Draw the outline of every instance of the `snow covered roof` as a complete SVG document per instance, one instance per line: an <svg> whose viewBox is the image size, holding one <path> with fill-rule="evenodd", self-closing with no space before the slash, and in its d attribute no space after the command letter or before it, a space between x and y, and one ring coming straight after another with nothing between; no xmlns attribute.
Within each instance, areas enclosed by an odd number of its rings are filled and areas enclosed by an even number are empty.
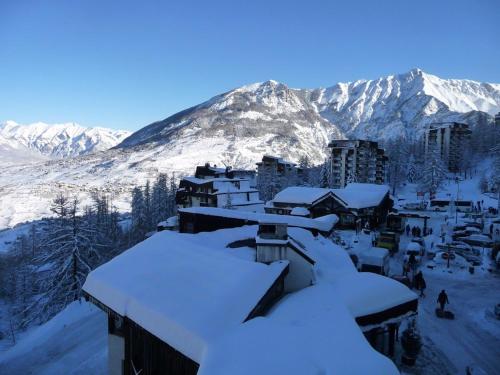
<svg viewBox="0 0 500 375"><path fill-rule="evenodd" d="M275 281L288 265L286 261L276 262L268 265L238 258L224 253L224 246L219 244L220 250L212 249L213 243L222 234L214 232L206 245L196 240L196 236L166 231L158 233L91 272L82 289L120 315L129 317L139 325L196 362L201 363L204 352L209 342L221 334L242 323Z"/></svg>
<svg viewBox="0 0 500 375"><path fill-rule="evenodd" d="M361 262L365 264L380 265L382 265L384 258L385 258L389 255L389 251L387 249L378 247L371 247L365 249L359 254L361 258Z"/></svg>
<svg viewBox="0 0 500 375"><path fill-rule="evenodd" d="M376 184L362 183L351 183L342 189L332 189L333 193L342 200L347 203L348 208L359 209L378 206L384 198L389 192L389 186Z"/></svg>
<svg viewBox="0 0 500 375"><path fill-rule="evenodd" d="M326 373L357 374L377 373L390 375L398 373L392 361L375 351L362 335L358 319L380 313L399 305L418 300L417 296L406 287L395 280L371 273L358 273L345 250L321 235L315 237L309 231L295 227L288 227L289 239L314 260L315 285L287 295L264 317L258 317L242 323L255 303L286 266L286 262L266 265L255 262L255 250L248 247L228 248L229 243L255 237L258 229L256 225L195 234L183 234L162 231L90 273L83 289L119 314L128 316L140 325L200 364L199 375L251 374L304 374L317 373L319 368Z"/></svg>
<svg viewBox="0 0 500 375"><path fill-rule="evenodd" d="M199 371L199 375L310 374L374 374L395 375L400 373L391 360L374 350L366 340L345 305L337 299L324 296L335 296L335 291L329 285L316 285L286 296L267 316L253 319L240 326L210 347Z"/></svg>
<svg viewBox="0 0 500 375"><path fill-rule="evenodd" d="M191 207L187 208L179 209L179 212L183 212L202 215L214 216L246 220L252 223L258 223L262 221L277 223L285 223L292 227L298 227L310 229L315 229L322 232L328 232L332 230L334 226L338 221L338 217L335 215L327 215L313 219L297 216L286 215L268 214L255 212L234 210L212 207Z"/></svg>
<svg viewBox="0 0 500 375"><path fill-rule="evenodd" d="M311 187L293 186L295 187L288 187L281 191L274 197L273 202L281 203L302 204L311 204L320 199L332 193L330 189Z"/></svg>

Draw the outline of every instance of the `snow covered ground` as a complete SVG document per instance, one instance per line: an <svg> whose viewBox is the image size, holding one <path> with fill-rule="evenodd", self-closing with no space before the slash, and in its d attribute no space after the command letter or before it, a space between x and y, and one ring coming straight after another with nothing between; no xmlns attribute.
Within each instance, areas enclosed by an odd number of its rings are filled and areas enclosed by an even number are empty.
<svg viewBox="0 0 500 375"><path fill-rule="evenodd" d="M107 373L107 319L105 313L95 307L88 302L72 302L68 307L42 326L37 327L19 336L17 344L4 352L0 352L0 374L19 374L54 375L58 374L77 375L89 374L96 375Z"/></svg>

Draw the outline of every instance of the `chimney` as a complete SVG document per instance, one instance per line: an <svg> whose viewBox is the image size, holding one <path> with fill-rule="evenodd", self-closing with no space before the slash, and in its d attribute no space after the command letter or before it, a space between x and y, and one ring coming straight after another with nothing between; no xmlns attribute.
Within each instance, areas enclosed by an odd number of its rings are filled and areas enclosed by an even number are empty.
<svg viewBox="0 0 500 375"><path fill-rule="evenodd" d="M287 224L284 223L263 222L259 222L259 228L256 239L256 261L259 262L268 264L275 261L287 259L287 249L288 243Z"/></svg>

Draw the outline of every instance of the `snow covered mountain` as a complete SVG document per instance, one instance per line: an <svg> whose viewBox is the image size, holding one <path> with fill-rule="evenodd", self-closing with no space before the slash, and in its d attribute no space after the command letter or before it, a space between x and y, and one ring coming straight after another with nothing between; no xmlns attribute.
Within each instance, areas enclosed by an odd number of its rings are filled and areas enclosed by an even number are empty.
<svg viewBox="0 0 500 375"><path fill-rule="evenodd" d="M210 100L140 129L109 150L28 165L10 165L0 172L0 229L27 220L32 220L49 214L50 201L55 193L61 190L79 195L84 203L90 192L99 188L112 193L120 210L127 210L132 187L155 177L160 172L181 174L192 173L194 166L208 162L252 169L265 153L278 155L296 162L306 154L313 163L321 163L326 155L326 145L330 139L348 137L381 140L401 135L413 137L423 133L426 124L433 121L455 120L474 124L492 120L492 115L500 110L500 84L481 83L467 80L444 80L415 69L407 73L371 80L343 83L324 89L292 89L281 83L270 81L248 85L214 97ZM70 136L61 146L46 146L47 154L71 154L85 137ZM104 147L81 147L88 151L108 148L109 143ZM50 144L22 141L22 146L34 148L28 144ZM61 132L63 139L70 132Z"/></svg>
<svg viewBox="0 0 500 375"><path fill-rule="evenodd" d="M361 80L349 83L340 83L325 89L307 90L307 96L322 116L338 126L349 137L354 137L377 140L392 138L400 135L417 136L422 134L427 123L438 121L461 121L472 124L489 119L486 114L493 115L500 110L500 84L482 83L470 80L444 79L426 73L419 69L414 69L406 73L384 77L374 80Z"/></svg>
<svg viewBox="0 0 500 375"><path fill-rule="evenodd" d="M306 97L303 91L291 89L284 84L272 80L242 87L215 97L199 105L178 113L164 120L152 124L136 132L116 147L122 149L159 147L163 145L176 149L188 160L199 154L205 155L210 160L230 163L250 167L266 153L277 154L296 160L306 155L319 164L324 158L324 152L330 139L342 137L342 132L320 115L313 104Z"/></svg>
<svg viewBox="0 0 500 375"><path fill-rule="evenodd" d="M28 125L20 125L13 121L7 121L4 123L0 124L0 136L5 144L17 149L21 146L33 151L33 154L39 154L55 158L71 157L109 149L119 143L131 133L121 130L116 130L101 128L89 128L83 127L75 123L48 124L40 122ZM3 156L7 153L2 152Z"/></svg>

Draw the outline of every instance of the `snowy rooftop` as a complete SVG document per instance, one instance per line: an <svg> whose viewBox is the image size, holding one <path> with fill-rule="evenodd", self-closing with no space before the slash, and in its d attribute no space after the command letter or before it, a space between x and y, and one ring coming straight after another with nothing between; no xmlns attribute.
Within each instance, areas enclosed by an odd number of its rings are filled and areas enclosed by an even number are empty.
<svg viewBox="0 0 500 375"><path fill-rule="evenodd" d="M417 300L417 296L402 284L392 279L369 273L358 273L346 251L320 235L316 237L302 228L288 227L289 238L314 260L315 285L287 295L264 317L259 317L242 323L257 301L286 266L288 262L276 263L269 266L255 262L255 250L248 247L228 248L229 243L255 237L258 229L256 225L195 234L184 234L162 231L90 273L83 289L118 313L128 316L140 325L200 364L199 375L249 374L304 374L317 373L319 368L325 373L365 374L369 373L398 374L392 361L375 351L363 336L356 318L379 313L398 305Z"/></svg>
<svg viewBox="0 0 500 375"><path fill-rule="evenodd" d="M258 223L262 221L277 223L286 223L288 226L314 229L324 232L328 232L332 230L334 226L338 221L338 217L335 215L328 215L313 219L298 216L270 214L233 210L221 208L209 207L191 207L187 208L179 209L179 212L183 212L204 215L215 216L238 219L245 220L255 223Z"/></svg>
<svg viewBox="0 0 500 375"><path fill-rule="evenodd" d="M274 197L273 202L281 203L302 204L311 204L323 197L329 194L331 191L330 189L310 187L293 186L295 187L288 187L281 191Z"/></svg>
<svg viewBox="0 0 500 375"><path fill-rule="evenodd" d="M220 334L242 323L288 264L284 261L267 265L238 258L223 253L224 245L219 252L192 240L194 236L165 231L159 233L135 246L89 274L83 288L88 293L120 315L128 317L196 362L201 363L207 343ZM211 237L215 241L218 234L214 232Z"/></svg>
<svg viewBox="0 0 500 375"><path fill-rule="evenodd" d="M225 336L209 348L204 362L199 371L199 375L308 374L374 374L395 375L400 373L391 360L374 350L366 340L344 304L334 298L325 298L325 296L335 296L335 291L327 285L317 285L286 296L268 316L250 320Z"/></svg>
<svg viewBox="0 0 500 375"><path fill-rule="evenodd" d="M380 264L380 263L383 259L389 255L389 251L387 249L378 247L371 247L364 249L360 254L362 261L367 264Z"/></svg>
<svg viewBox="0 0 500 375"><path fill-rule="evenodd" d="M332 189L333 193L346 203L349 208L358 209L372 207L379 205L380 203L389 191L389 186L376 184L362 183L350 183L343 189Z"/></svg>

